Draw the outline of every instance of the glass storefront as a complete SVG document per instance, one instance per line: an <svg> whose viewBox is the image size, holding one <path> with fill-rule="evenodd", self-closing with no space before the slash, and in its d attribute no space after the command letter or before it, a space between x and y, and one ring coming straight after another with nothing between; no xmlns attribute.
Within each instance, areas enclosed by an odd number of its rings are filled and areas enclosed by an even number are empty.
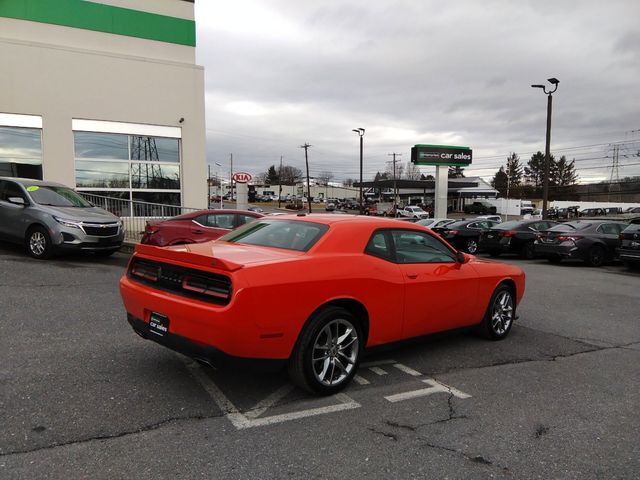
<svg viewBox="0 0 640 480"><path fill-rule="evenodd" d="M19 177L37 179L42 179L42 160L41 129L9 126L0 126L0 176Z"/></svg>
<svg viewBox="0 0 640 480"><path fill-rule="evenodd" d="M175 205L180 205L181 200L180 157L180 139L143 135L130 135L117 133L74 131L76 182L78 190L90 193L121 198L125 195L132 200Z"/></svg>

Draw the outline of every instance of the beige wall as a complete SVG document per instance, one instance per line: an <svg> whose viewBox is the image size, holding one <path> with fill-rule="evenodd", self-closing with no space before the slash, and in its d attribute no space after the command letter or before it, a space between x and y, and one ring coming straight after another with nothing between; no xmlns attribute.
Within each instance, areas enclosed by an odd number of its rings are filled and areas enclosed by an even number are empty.
<svg viewBox="0 0 640 480"><path fill-rule="evenodd" d="M43 118L43 178L75 186L74 144L71 123L73 118L173 126L182 129L182 202L185 207L206 207L205 115L204 108L204 69L194 63L194 48L153 41L9 19L0 18L0 57L3 63L0 73L0 112L39 115ZM174 2L191 6L188 2ZM185 119L181 125L178 121L181 117Z"/></svg>

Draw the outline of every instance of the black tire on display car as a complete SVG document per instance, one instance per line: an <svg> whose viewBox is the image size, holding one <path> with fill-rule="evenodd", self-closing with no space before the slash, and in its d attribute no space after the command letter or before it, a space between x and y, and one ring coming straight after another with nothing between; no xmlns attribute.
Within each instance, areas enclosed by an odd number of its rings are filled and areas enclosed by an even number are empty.
<svg viewBox="0 0 640 480"><path fill-rule="evenodd" d="M505 284L501 284L496 289L492 295L485 315L479 327L480 334L486 338L492 340L501 340L507 337L510 331L515 318L516 302L515 295L511 287Z"/></svg>
<svg viewBox="0 0 640 480"><path fill-rule="evenodd" d="M478 243L477 239L473 238L470 238L466 240L465 245L465 251L468 253L473 255L477 253L478 249Z"/></svg>
<svg viewBox="0 0 640 480"><path fill-rule="evenodd" d="M323 395L331 395L338 392L348 385L357 371L364 345L364 338L360 324L357 320L348 310L334 306L328 306L315 313L306 324L299 336L288 364L288 372L294 384L312 393Z"/></svg>
<svg viewBox="0 0 640 480"><path fill-rule="evenodd" d="M589 251L586 260L587 264L592 267L601 267L605 262L606 253L604 248L598 245L594 245Z"/></svg>
<svg viewBox="0 0 640 480"><path fill-rule="evenodd" d="M523 246L520 253L521 257L525 259L530 260L535 258L535 253L534 246L532 242L528 242L523 245Z"/></svg>
<svg viewBox="0 0 640 480"><path fill-rule="evenodd" d="M50 236L47 230L40 226L37 225L30 228L27 232L25 240L26 249L30 256L37 259L50 259L53 255L53 248Z"/></svg>

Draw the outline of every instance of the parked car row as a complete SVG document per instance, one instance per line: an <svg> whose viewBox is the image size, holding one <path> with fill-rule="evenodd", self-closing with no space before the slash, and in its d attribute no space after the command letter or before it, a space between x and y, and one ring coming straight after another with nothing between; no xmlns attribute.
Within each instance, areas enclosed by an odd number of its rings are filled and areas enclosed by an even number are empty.
<svg viewBox="0 0 640 480"><path fill-rule="evenodd" d="M637 267L640 263L640 218L627 222L608 219L593 219L577 220L561 223L550 220L518 220L499 223L482 217L468 220L454 221L432 227L433 230L455 247L472 254L485 252L494 257L504 254L516 254L525 259L546 258L553 263L558 263L565 259L579 259L596 268L619 257L628 267Z"/></svg>

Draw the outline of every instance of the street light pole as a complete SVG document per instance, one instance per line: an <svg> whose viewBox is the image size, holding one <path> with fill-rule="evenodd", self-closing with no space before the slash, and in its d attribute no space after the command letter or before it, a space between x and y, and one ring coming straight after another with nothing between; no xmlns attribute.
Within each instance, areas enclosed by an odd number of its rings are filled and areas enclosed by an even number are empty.
<svg viewBox="0 0 640 480"><path fill-rule="evenodd" d="M546 86L537 84L535 85L531 85L532 88L541 88L548 97L547 108L546 137L545 154L544 179L543 186L543 202L542 215L543 219L548 219L548 203L549 183L550 161L550 149L551 127L552 103L552 94L558 89L559 80L555 78L549 78L547 81L555 86L553 90L547 91Z"/></svg>
<svg viewBox="0 0 640 480"><path fill-rule="evenodd" d="M216 176L219 184L218 187L217 191L219 192L220 200L220 209L224 208L223 207L223 197L222 182L222 178L220 175L220 168L222 167L221 163L217 162L215 162L215 166L219 167L216 171Z"/></svg>
<svg viewBox="0 0 640 480"><path fill-rule="evenodd" d="M359 212L361 216L363 213L363 184L362 186L363 178L363 137L365 133L365 129L363 128L352 129L352 131L359 135L360 143L360 168L359 173L360 171L359 184Z"/></svg>

